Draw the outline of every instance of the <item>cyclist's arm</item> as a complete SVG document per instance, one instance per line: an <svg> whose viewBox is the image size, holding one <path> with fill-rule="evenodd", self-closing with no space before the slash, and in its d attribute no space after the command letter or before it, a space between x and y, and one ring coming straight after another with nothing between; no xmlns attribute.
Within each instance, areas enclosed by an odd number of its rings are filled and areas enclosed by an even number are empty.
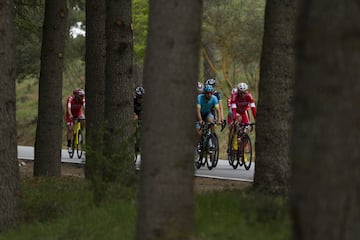
<svg viewBox="0 0 360 240"><path fill-rule="evenodd" d="M255 103L250 103L250 105L254 119L256 119L256 112L257 114Z"/></svg>
<svg viewBox="0 0 360 240"><path fill-rule="evenodd" d="M197 114L197 118L200 123L202 120L201 114L200 109L201 111L201 105L199 104L197 104L196 108Z"/></svg>
<svg viewBox="0 0 360 240"><path fill-rule="evenodd" d="M71 101L68 101L67 104L67 112L70 118L72 118L71 105Z"/></svg>
<svg viewBox="0 0 360 240"><path fill-rule="evenodd" d="M220 114L219 117L219 121L222 122L224 118L223 110L222 101L223 100L219 100L219 110Z"/></svg>
<svg viewBox="0 0 360 240"><path fill-rule="evenodd" d="M216 105L215 103L215 107L214 105L216 112L217 116L219 116L219 120L221 123L222 120L221 115L219 114L221 114L220 110L220 106L218 102Z"/></svg>

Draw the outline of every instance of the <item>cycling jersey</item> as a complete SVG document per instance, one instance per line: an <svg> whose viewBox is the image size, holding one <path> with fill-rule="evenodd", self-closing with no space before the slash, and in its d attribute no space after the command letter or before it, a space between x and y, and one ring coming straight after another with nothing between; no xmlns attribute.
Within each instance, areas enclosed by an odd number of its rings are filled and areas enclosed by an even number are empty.
<svg viewBox="0 0 360 240"><path fill-rule="evenodd" d="M84 114L82 110L82 107L85 107L85 97L81 98L83 99L79 101L76 100L74 96L69 96L67 100L66 107L66 120L67 124L71 124L75 122L74 121L73 119L70 119L70 116L68 112L68 108L72 109L71 110L71 113L74 118L84 118Z"/></svg>
<svg viewBox="0 0 360 240"><path fill-rule="evenodd" d="M200 108L200 111L201 115L205 115L211 112L211 111L213 107L217 107L219 104L218 98L216 96L212 95L209 100L207 99L206 98L205 94L199 94L197 100L197 106L201 107Z"/></svg>
<svg viewBox="0 0 360 240"><path fill-rule="evenodd" d="M232 93L230 104L232 111L233 116L236 116L236 114L240 114L242 118L242 123L249 123L250 119L247 111L250 107L251 109L255 120L256 116L256 110L255 101L251 94L252 93L248 93L243 97L242 97L237 93L233 94Z"/></svg>
<svg viewBox="0 0 360 240"><path fill-rule="evenodd" d="M138 117L138 119L141 119L142 107L142 99L140 99L136 97L134 97L134 112Z"/></svg>

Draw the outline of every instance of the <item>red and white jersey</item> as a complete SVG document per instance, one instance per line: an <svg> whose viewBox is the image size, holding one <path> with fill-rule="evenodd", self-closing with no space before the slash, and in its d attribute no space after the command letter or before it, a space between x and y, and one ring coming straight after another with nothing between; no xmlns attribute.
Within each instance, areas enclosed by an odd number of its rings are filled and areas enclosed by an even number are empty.
<svg viewBox="0 0 360 240"><path fill-rule="evenodd" d="M231 105L232 108L236 108L236 112L239 113L243 113L250 108L255 108L255 101L251 94L249 92L243 97L238 94L232 94Z"/></svg>
<svg viewBox="0 0 360 240"><path fill-rule="evenodd" d="M78 116L83 115L82 111L82 107L85 107L85 97L83 97L81 101L78 102L74 97L75 96L69 96L67 100L67 108L70 108L71 110L72 115L75 117L80 117ZM67 114L69 113L67 112L66 112Z"/></svg>

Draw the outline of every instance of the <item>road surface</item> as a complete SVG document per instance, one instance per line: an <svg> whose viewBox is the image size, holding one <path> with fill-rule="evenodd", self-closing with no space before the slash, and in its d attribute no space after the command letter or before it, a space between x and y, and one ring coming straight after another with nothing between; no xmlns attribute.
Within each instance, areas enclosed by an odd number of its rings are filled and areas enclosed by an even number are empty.
<svg viewBox="0 0 360 240"><path fill-rule="evenodd" d="M253 181L254 169L254 162L249 170L245 170L244 167L238 167L237 169L233 169L229 164L227 160L219 160L217 167L209 171L206 167L202 167L196 170L195 175L201 177L206 177L220 179L237 180L251 182ZM27 146L18 146L18 159L34 160L34 148ZM62 162L66 163L85 164L85 155L84 153L82 159L78 159L75 152L73 159L69 158L69 154L68 154L67 150L63 149L62 152Z"/></svg>

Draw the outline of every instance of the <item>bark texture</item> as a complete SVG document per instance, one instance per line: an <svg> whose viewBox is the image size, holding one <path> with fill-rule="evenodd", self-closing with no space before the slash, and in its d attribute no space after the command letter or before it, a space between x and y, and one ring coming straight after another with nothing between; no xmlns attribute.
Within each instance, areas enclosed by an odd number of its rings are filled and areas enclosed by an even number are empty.
<svg viewBox="0 0 360 240"><path fill-rule="evenodd" d="M86 2L86 86L86 127L87 125L86 133L86 142L91 151L86 157L87 167L91 162L96 161L95 154L90 154L102 151L101 143L103 140L103 134L105 107L105 74L106 52L105 18L106 16L106 1L88 0ZM90 173L90 169L86 167L86 177Z"/></svg>
<svg viewBox="0 0 360 240"><path fill-rule="evenodd" d="M148 41L144 72L144 84L146 92L144 106L141 176L137 230L137 239L190 239L194 228L194 195L193 191L194 171L193 158L195 141L194 127L196 90L193 83L198 79L199 66L200 44L201 1L187 0L159 0L150 2L150 19Z"/></svg>
<svg viewBox="0 0 360 240"><path fill-rule="evenodd" d="M38 120L37 124L35 146L35 153L34 176L61 176L61 150L62 144L63 122L64 117L63 112L62 93L64 57L65 42L67 34L67 24L66 26L68 12L66 0L61 0L55 1L47 0L45 3L45 12L43 28L41 55L41 64L39 84Z"/></svg>
<svg viewBox="0 0 360 240"><path fill-rule="evenodd" d="M291 126L293 114L293 90L295 65L294 46L295 25L296 17L296 0L287 0L281 1L277 0L275 1L267 1L265 13L265 22L262 53L260 67L259 98L256 131L256 160L254 182L255 187L272 193L286 194L289 188L290 168L289 149L291 133Z"/></svg>
<svg viewBox="0 0 360 240"><path fill-rule="evenodd" d="M360 233L360 150L358 146L360 135L360 112L358 106L360 99L360 7L358 0L346 0L342 1L328 0L302 1L299 10L296 51L297 63L295 90L295 103L294 130L292 140L291 157L293 161L292 181L293 189L291 201L294 226L294 240L339 240L359 239Z"/></svg>
<svg viewBox="0 0 360 240"><path fill-rule="evenodd" d="M9 0L4 0L0 5L0 86L0 172L0 232L4 231L17 224L19 217L19 213L20 207L19 203L20 199L19 170L17 158L16 125L16 105L15 82L15 68L13 30L14 32L13 23L14 16L13 11L13 1Z"/></svg>

